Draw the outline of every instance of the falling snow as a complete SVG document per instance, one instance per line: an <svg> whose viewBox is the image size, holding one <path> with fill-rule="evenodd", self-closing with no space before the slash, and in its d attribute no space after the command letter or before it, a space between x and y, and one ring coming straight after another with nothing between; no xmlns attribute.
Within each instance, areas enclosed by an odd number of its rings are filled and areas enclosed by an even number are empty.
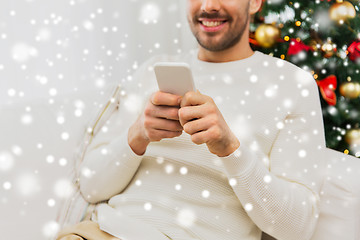
<svg viewBox="0 0 360 240"><path fill-rule="evenodd" d="M34 239L53 238L61 226L54 220L57 211L63 201L72 196L76 189L67 172L72 169L75 147L84 131L92 134L93 128L85 129L91 116L107 98L106 88L114 83L122 83L131 82L133 74L148 57L167 52L179 53L184 50L179 48L184 45L182 31L187 23L176 18L179 8L178 4L168 3L164 6L154 2L145 2L134 0L114 6L103 3L98 7L92 0L72 0L57 4L49 3L42 5L37 0L24 0L23 3L5 4L4 8L7 13L0 21L0 38L2 54L0 58L0 76L6 83L1 82L0 107L1 116L5 119L0 147L0 191L2 195L0 206L4 207L4 216L12 215L19 222L32 223L33 216L39 216L38 225L29 225L37 235ZM165 174L171 175L180 174L184 179L190 175L191 169L185 166L178 168L165 162L165 158L157 156L156 162ZM177 211L176 220L181 227L189 228L197 222L197 213L191 209L185 208ZM142 106L143 96L139 94L128 94L124 89L121 96L127 96L123 106L131 113L139 112ZM234 132L245 139L255 131L245 124L252 116L238 115L234 124ZM270 23L277 21L284 23L294 19L295 11L287 6L280 14L275 13L265 17L265 21ZM304 99L312 96L307 88L309 76L300 71L296 74L300 94ZM329 27L331 23L326 12L318 12L312 26L314 30L323 30ZM267 100L276 98L280 90L278 85L270 85L261 93L263 98ZM260 77L255 68L248 68L245 80L252 86L259 84ZM235 79L229 74L218 77L210 76L212 82L221 81L226 85L235 85ZM243 98L238 104L245 106L251 102L246 99L255 95L249 88L241 89ZM200 188L196 194L204 200L211 199L216 195L208 189ZM343 179L349 174L357 174L356 169L346 166L345 171L335 179ZM187 186L177 182L169 186L178 193L187 190ZM290 98L283 100L281 108L292 109L294 103ZM164 31L165 27L173 27L167 39L156 38ZM95 172L88 168L82 168L81 175L89 179ZM304 160L311 153L299 148L295 154ZM144 211L148 213L154 210L155 205L146 201L143 205ZM276 130L282 130L287 126L278 118L274 123ZM263 182L270 186L276 180L270 175L264 175ZM214 96L215 102L220 105L230 100L221 96ZM265 126L260 130L267 136L273 135L273 130ZM246 203L243 208L248 212L256 211L252 203ZM239 183L236 178L230 178L228 184L235 189ZM340 114L336 108L330 106L325 110L332 115ZM344 60L347 56L346 49L339 48L339 56ZM140 189L147 183L138 178L134 183ZM312 136L296 136L299 144ZM281 5L285 0L268 0L270 4ZM303 52L297 55L298 61L306 59L307 55ZM354 152L360 158L360 145L354 145ZM286 61L278 60L275 67L283 68ZM320 166L315 165L301 171L307 173ZM269 168L271 161L266 156L262 161ZM222 163L218 158L213 161L215 166L221 167ZM233 156L240 158L244 156L238 149ZM101 128L102 134L111 131L105 126ZM107 148L102 148L101 153L105 155L110 153ZM270 62L263 62L262 67L270 67ZM320 130L314 129L312 135L318 135ZM254 143L251 148L256 151L259 147ZM123 11L131 8L130 16ZM280 81L285 81L285 76L279 76ZM302 13L303 20L307 17L306 13ZM329 169L333 169L335 165L329 165Z"/></svg>
<svg viewBox="0 0 360 240"><path fill-rule="evenodd" d="M12 169L15 163L14 158L14 156L9 152L0 152L0 171L8 171Z"/></svg>
<svg viewBox="0 0 360 240"><path fill-rule="evenodd" d="M190 209L180 209L177 214L177 218L176 218L179 225L183 227L191 227L195 222L197 218L197 217L194 211Z"/></svg>

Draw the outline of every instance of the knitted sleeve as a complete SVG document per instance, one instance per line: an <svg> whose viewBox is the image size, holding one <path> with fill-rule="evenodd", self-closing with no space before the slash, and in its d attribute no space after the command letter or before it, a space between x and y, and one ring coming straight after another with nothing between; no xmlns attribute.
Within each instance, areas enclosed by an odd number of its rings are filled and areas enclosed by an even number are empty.
<svg viewBox="0 0 360 240"><path fill-rule="evenodd" d="M323 180L324 158L323 151L325 144L322 115L317 88L314 80L309 75L307 83L298 95L298 99L293 111L289 113L283 121L271 150L270 154L262 152L255 141L241 142L241 146L232 154L222 159L228 176L229 182L248 215L261 230L280 240L305 240L311 238L317 221L319 210L319 193ZM267 162L268 166L263 163Z"/></svg>
<svg viewBox="0 0 360 240"><path fill-rule="evenodd" d="M96 135L91 143L88 147L79 171L80 190L85 199L91 203L95 203L106 200L123 191L129 183L140 165L142 158L134 153L128 144L127 137L129 127L134 123L141 112L149 95L145 94L143 89L148 87L146 81L153 72L149 69L158 58L158 55L148 60L138 69L136 73L130 81L123 85L124 92L117 109L102 128Z"/></svg>

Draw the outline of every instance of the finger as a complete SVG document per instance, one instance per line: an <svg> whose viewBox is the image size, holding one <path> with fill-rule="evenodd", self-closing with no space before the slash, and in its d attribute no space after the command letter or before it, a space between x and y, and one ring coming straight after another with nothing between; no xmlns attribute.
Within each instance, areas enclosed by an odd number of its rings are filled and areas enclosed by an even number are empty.
<svg viewBox="0 0 360 240"><path fill-rule="evenodd" d="M144 125L146 129L153 129L169 131L175 131L175 132L184 130L183 129L183 128L179 122L179 121L174 120L170 120L158 118L148 118L144 120Z"/></svg>
<svg viewBox="0 0 360 240"><path fill-rule="evenodd" d="M159 141L165 138L172 138L180 136L182 133L182 131L175 131L177 132L172 131L160 130L156 129L153 129L149 130L147 135L151 142L152 141Z"/></svg>
<svg viewBox="0 0 360 240"><path fill-rule="evenodd" d="M205 111L202 105L198 106L189 106L181 108L178 111L178 115L181 125L183 126L188 122L192 120L201 118L205 117Z"/></svg>
<svg viewBox="0 0 360 240"><path fill-rule="evenodd" d="M194 143L199 145L200 144L207 143L207 144L211 141L219 141L220 137L221 137L221 133L220 129L215 127L212 127L208 129L207 130L198 132L191 135L191 139Z"/></svg>
<svg viewBox="0 0 360 240"><path fill-rule="evenodd" d="M179 109L178 107L160 106L156 106L155 108L154 115L159 118L169 119L170 120L174 120L178 121L179 119L179 112L178 114Z"/></svg>
<svg viewBox="0 0 360 240"><path fill-rule="evenodd" d="M158 118L162 118L172 120L179 120L179 113L178 115L179 108L177 107L162 106L158 106L151 104L145 110L145 115L152 117Z"/></svg>
<svg viewBox="0 0 360 240"><path fill-rule="evenodd" d="M151 99L151 103L158 106L164 105L165 106L180 106L181 98L181 96L176 95L159 91L152 95Z"/></svg>
<svg viewBox="0 0 360 240"><path fill-rule="evenodd" d="M197 133L196 133L192 135L191 134L191 138L192 142L198 145L206 143L208 140L208 135L207 131L202 131Z"/></svg>
<svg viewBox="0 0 360 240"><path fill-rule="evenodd" d="M211 98L207 96L200 93L199 91L195 92L193 91L189 91L191 92L187 92L181 100L181 102L180 106L182 107L189 106L193 106L200 105L212 100Z"/></svg>
<svg viewBox="0 0 360 240"><path fill-rule="evenodd" d="M205 131L211 127L213 123L212 122L211 120L204 118L195 120L189 122L184 125L183 126L184 131L189 134L192 135L196 133L201 131Z"/></svg>

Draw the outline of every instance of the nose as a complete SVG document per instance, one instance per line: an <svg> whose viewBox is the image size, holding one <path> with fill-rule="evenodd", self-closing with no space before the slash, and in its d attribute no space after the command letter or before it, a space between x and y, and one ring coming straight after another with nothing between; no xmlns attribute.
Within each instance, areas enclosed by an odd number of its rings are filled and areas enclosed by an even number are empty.
<svg viewBox="0 0 360 240"><path fill-rule="evenodd" d="M203 0L202 3L201 10L205 12L214 12L214 11L216 12L220 10L221 6L220 0Z"/></svg>

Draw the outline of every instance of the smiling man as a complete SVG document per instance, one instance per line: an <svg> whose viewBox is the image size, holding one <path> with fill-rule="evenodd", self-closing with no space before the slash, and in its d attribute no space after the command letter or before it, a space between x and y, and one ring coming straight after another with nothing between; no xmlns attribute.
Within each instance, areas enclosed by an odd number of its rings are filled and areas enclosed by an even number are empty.
<svg viewBox="0 0 360 240"><path fill-rule="evenodd" d="M136 73L131 83L126 86L127 96L123 98L118 109L107 122L106 128L99 132L89 146L79 170L80 188L85 199L92 203L99 203L91 222L84 222L60 233L59 239L74 235L88 239L112 239L235 240L260 240L263 231L278 239L304 240L311 239L318 217L319 192L323 179L323 167L322 150L325 146L323 124L317 86L310 74L287 62L253 51L248 42L250 16L259 10L262 0L188 0L187 16L190 27L199 44L198 49L187 54L175 56L157 56L145 63ZM158 91L155 76L151 66L158 61L187 62L192 70L198 92L188 92L184 97ZM137 109L128 108L129 102L139 98L143 100L144 106Z"/></svg>
<svg viewBox="0 0 360 240"><path fill-rule="evenodd" d="M249 37L249 32L250 16L258 11L262 1L189 1L188 8L188 12L187 16L190 28L193 34L197 40L200 46L199 53L199 59L204 61L215 62L224 62L238 60L251 56L253 52L251 49L248 41Z"/></svg>

